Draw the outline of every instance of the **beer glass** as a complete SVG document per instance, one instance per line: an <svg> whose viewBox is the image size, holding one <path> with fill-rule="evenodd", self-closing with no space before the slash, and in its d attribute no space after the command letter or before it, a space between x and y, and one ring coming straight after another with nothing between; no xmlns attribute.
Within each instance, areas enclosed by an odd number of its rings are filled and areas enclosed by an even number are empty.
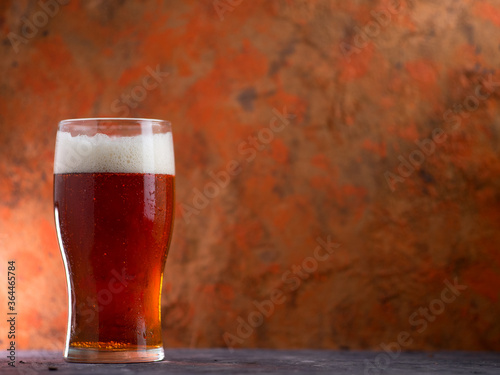
<svg viewBox="0 0 500 375"><path fill-rule="evenodd" d="M163 120L143 119L90 118L61 121L57 130L54 167L54 202L55 220L59 244L65 267L69 302L69 314L64 358L71 362L113 363L158 361L164 358L161 331L161 293L163 273L171 237L173 223L175 167L171 124Z"/></svg>

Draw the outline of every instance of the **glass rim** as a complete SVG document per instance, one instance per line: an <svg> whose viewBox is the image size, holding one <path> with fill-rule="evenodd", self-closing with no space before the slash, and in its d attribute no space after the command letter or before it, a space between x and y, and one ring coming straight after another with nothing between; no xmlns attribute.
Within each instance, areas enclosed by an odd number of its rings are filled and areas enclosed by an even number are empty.
<svg viewBox="0 0 500 375"><path fill-rule="evenodd" d="M88 118L78 118L66 119L59 121L58 127L66 125L77 125L83 126L85 122L93 122L97 123L101 121L110 121L125 122L122 124L119 123L115 124L109 124L109 126L114 126L127 125L132 126L136 125L139 126L142 124L135 124L131 122L137 122L141 123L148 122L154 123L162 125L172 126L171 122L166 120L149 118L134 118L112 117L90 117Z"/></svg>

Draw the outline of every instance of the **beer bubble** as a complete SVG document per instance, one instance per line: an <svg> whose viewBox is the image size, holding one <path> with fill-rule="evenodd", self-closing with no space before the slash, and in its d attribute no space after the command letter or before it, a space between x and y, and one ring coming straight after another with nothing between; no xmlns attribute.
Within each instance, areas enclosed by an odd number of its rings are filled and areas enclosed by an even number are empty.
<svg viewBox="0 0 500 375"><path fill-rule="evenodd" d="M159 134L148 134L126 137L109 136L104 134L96 134L92 136L82 135L72 136L69 132L57 131L54 167L54 173L58 174L67 173L143 173L175 175L172 133Z"/></svg>

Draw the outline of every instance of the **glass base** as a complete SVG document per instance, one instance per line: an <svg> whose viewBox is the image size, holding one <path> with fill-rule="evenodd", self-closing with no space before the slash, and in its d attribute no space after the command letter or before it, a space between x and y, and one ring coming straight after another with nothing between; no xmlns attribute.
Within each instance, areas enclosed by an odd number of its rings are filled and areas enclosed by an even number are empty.
<svg viewBox="0 0 500 375"><path fill-rule="evenodd" d="M122 350L105 350L81 348L70 348L64 353L64 358L67 362L90 363L128 363L149 362L160 361L164 359L164 352L163 347L157 348L138 350L134 351Z"/></svg>

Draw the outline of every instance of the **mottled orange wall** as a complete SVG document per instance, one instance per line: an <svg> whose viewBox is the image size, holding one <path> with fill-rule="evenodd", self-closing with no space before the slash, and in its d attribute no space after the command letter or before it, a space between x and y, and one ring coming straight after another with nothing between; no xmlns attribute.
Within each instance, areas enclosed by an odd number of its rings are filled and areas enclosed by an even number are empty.
<svg viewBox="0 0 500 375"><path fill-rule="evenodd" d="M44 22L39 2L25 0L0 2L0 180L0 314L5 317L6 259L16 259L18 270L19 348L62 348L66 321L66 295L64 273L54 231L52 207L52 169L55 129L59 120L72 117L115 116L155 117L173 121L177 166L177 206L175 230L164 281L163 314L166 347L221 347L225 331L237 336L240 319L255 318L256 328L240 336L238 347L381 349L380 344L396 341L400 332L408 332L411 339L404 349L500 349L500 250L500 119L500 72L500 4L493 0L403 1L397 10L388 1L244 1L229 7L227 1L71 1ZM272 313L261 322L253 301L267 300L276 287L284 293ZM235 166L238 161L239 171L219 193L210 190L211 175ZM441 292L454 280L468 287L440 311ZM40 28L13 48L11 32L23 37L23 24L37 17ZM152 69L164 72L156 88L140 89ZM315 239L329 237L338 245L326 259ZM275 120L276 113L289 112L282 128ZM206 188L213 198L192 200ZM260 133L269 145L247 139ZM422 309L431 306L435 313L424 319ZM123 104L131 93L141 100ZM291 278L294 270L306 279ZM420 141L427 153L418 153ZM294 268L303 265L312 273Z"/></svg>

